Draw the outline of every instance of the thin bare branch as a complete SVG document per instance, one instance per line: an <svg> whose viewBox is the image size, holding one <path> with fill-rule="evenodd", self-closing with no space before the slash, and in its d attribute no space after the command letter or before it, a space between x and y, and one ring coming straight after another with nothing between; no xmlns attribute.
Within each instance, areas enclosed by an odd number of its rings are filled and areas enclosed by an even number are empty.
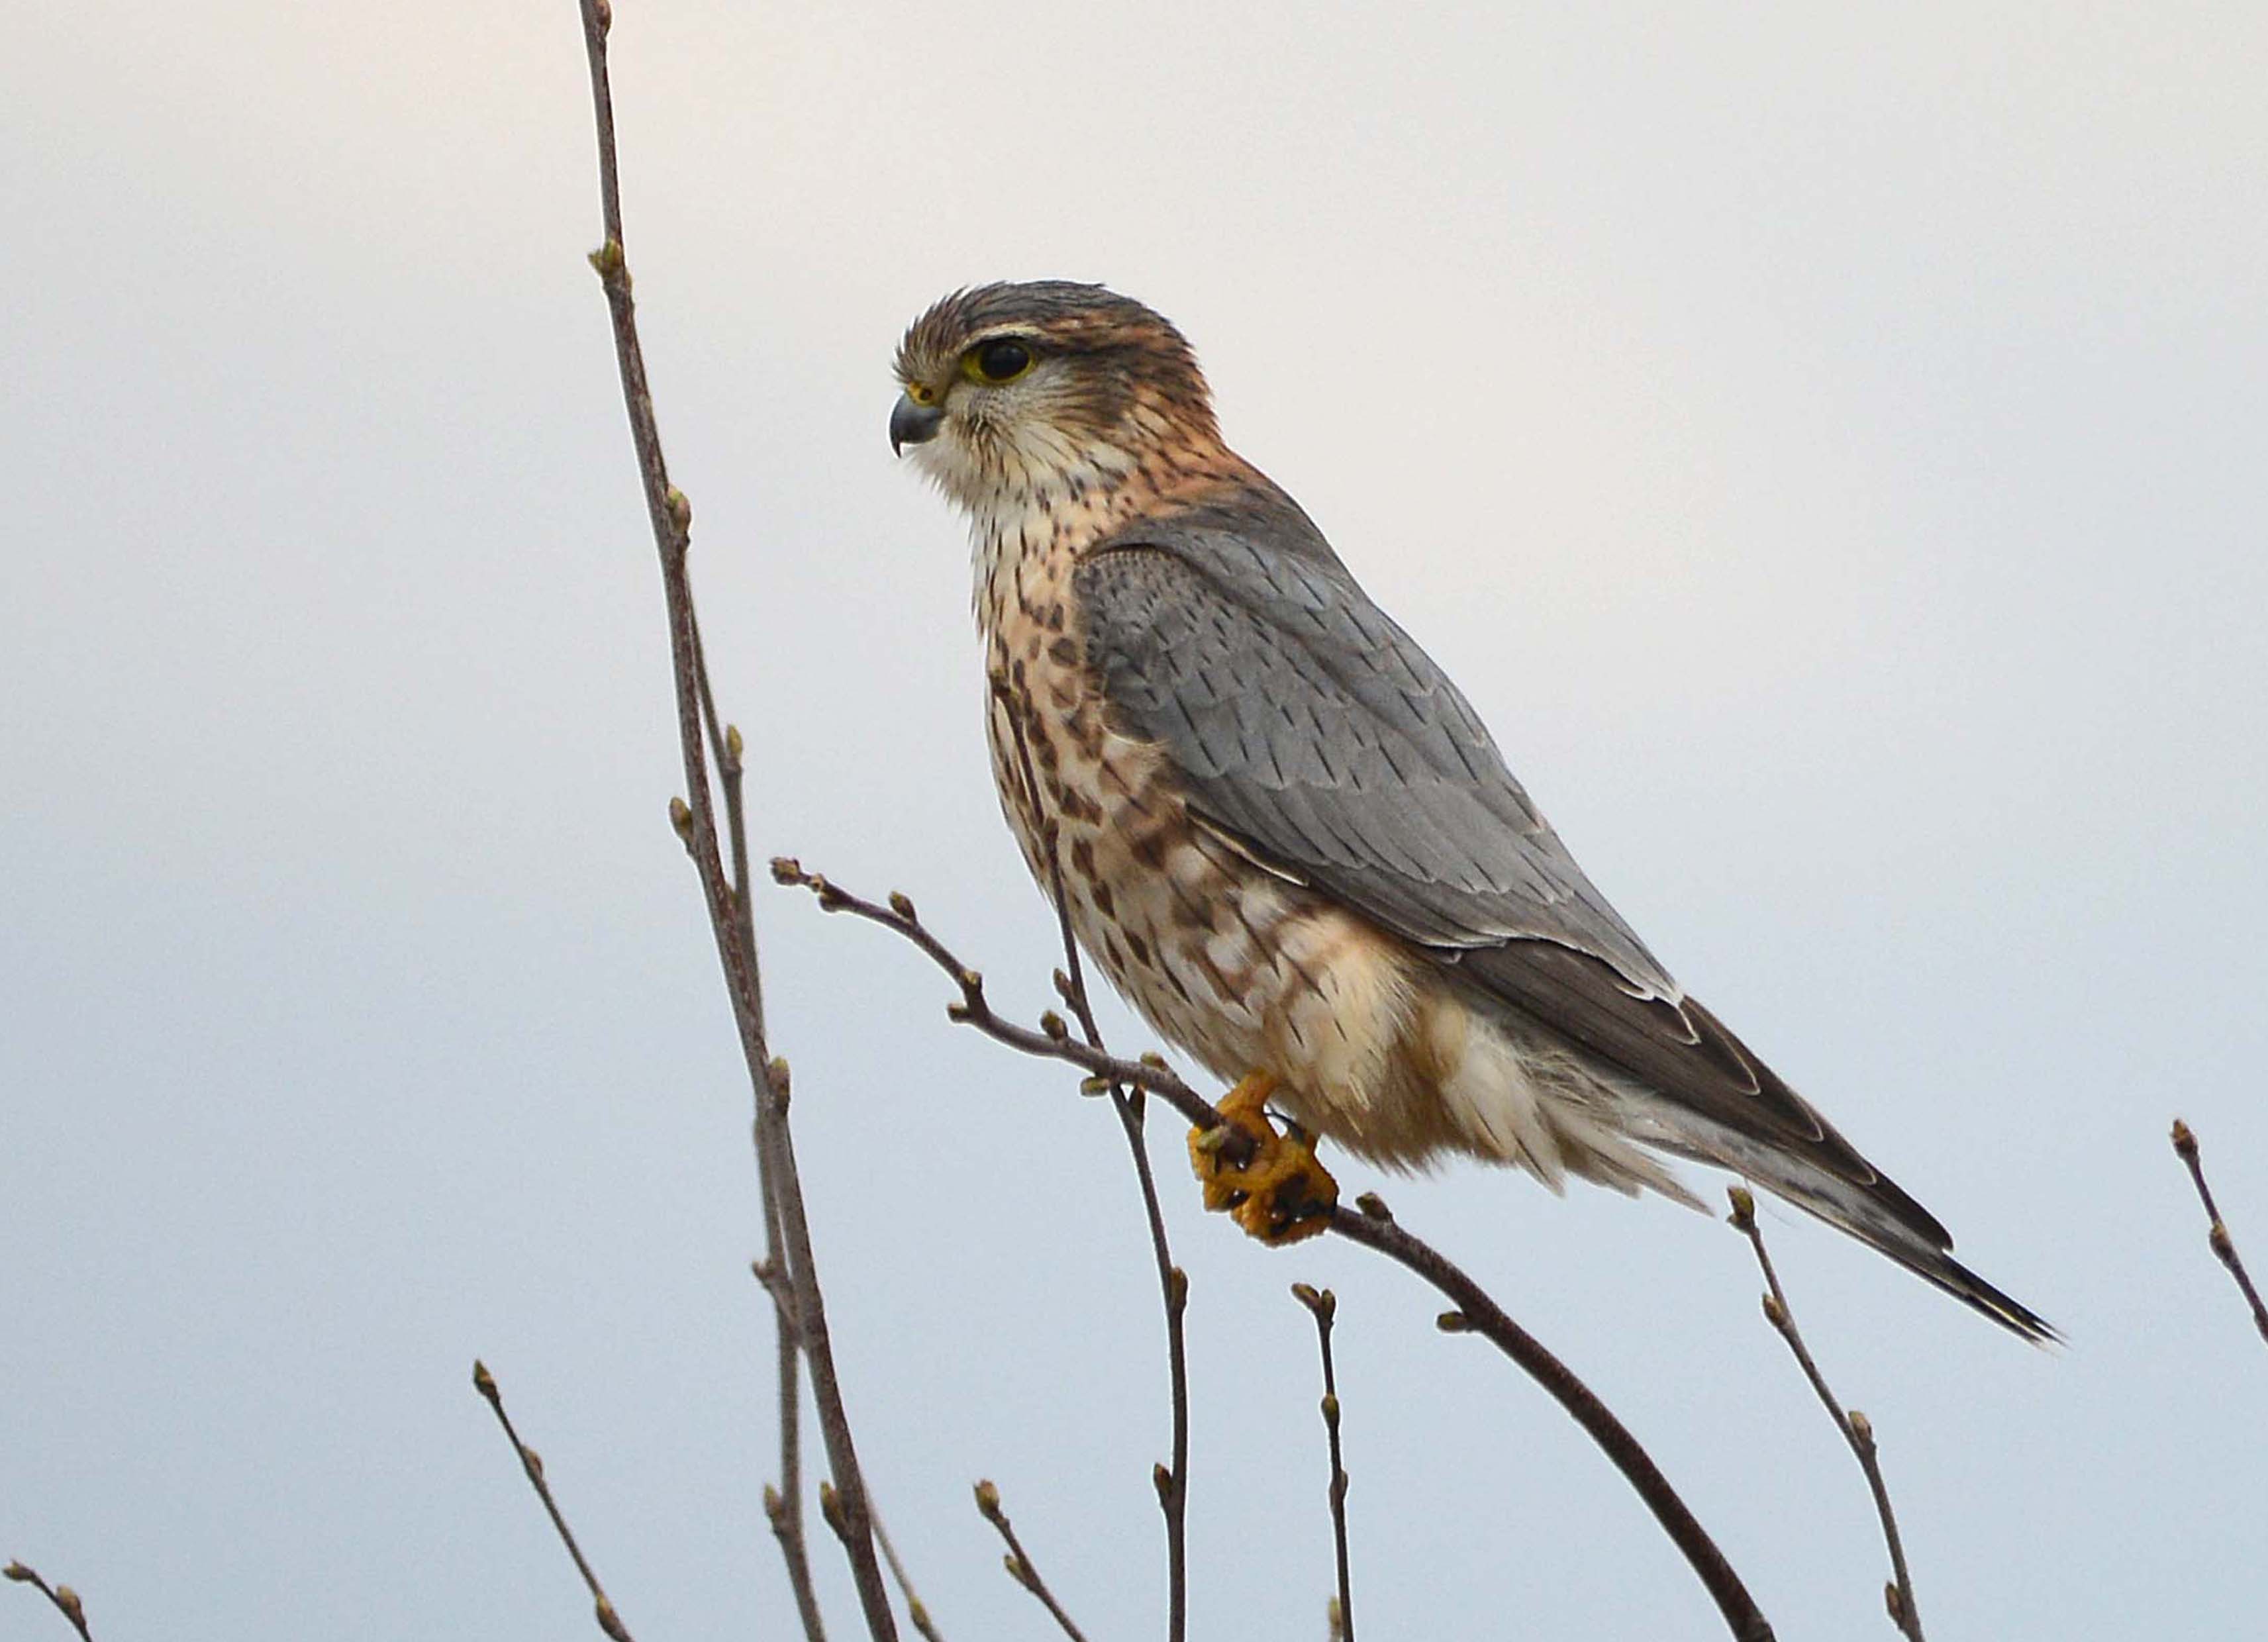
<svg viewBox="0 0 2268 1642"><path fill-rule="evenodd" d="M751 1135L758 1171L762 1212L765 1222L766 1254L753 1268L774 1303L776 1392L779 1427L779 1482L763 1496L767 1517L781 1551L806 1642L825 1642L825 1628L809 1561L804 1523L801 1468L801 1360L798 1295L785 1261L776 1148L768 1144L767 1092L762 1080L756 1084ZM755 994L751 1005L760 1024L763 1015L752 908L744 800L744 742L736 725L719 724L703 651L696 674L701 688L703 716L724 798L737 939Z"/></svg>
<svg viewBox="0 0 2268 1642"><path fill-rule="evenodd" d="M775 1323L777 1397L779 1420L780 1480L762 1493L766 1517L780 1548L806 1642L825 1642L824 1624L809 1564L802 1508L800 1407L801 1356L795 1320L798 1307L795 1288L784 1263L777 1192L772 1184L774 1162L759 1124L755 1126L755 1145L767 1228L768 1255L752 1263L752 1270L771 1300Z"/></svg>
<svg viewBox="0 0 2268 1642"><path fill-rule="evenodd" d="M1340 1403L1336 1393L1332 1342L1336 1305L1335 1293L1328 1288L1319 1291L1302 1282L1292 1285L1292 1294L1310 1311L1317 1328L1324 1386L1321 1407L1328 1435L1330 1471L1329 1495L1336 1554L1337 1592L1332 1611L1332 1634L1341 1642L1354 1642L1347 1526L1345 1513L1348 1477L1343 1465Z"/></svg>
<svg viewBox="0 0 2268 1642"><path fill-rule="evenodd" d="M998 1486L989 1480L980 1480L975 1486L975 1498L981 1514L997 1529L1007 1549L1003 1561L1006 1572L1042 1604L1071 1642L1086 1642L1083 1633L1051 1593L1020 1543L1001 1505Z"/></svg>
<svg viewBox="0 0 2268 1642"><path fill-rule="evenodd" d="M1884 1587L1885 1606L1895 1626L1912 1642L1925 1641L1901 1538L1880 1464L1872 1425L1859 1410L1845 1410L1830 1390L1802 1337L1766 1248L1755 1214L1753 1195L1744 1187L1734 1187L1727 1192L1732 1206L1731 1223L1749 1239L1770 1292L1762 1300L1764 1314L1787 1344L1808 1382L1850 1447L1869 1485L1891 1561L1894 1579Z"/></svg>
<svg viewBox="0 0 2268 1642"><path fill-rule="evenodd" d="M876 1513L873 1523L875 1535L883 1557L907 1604L909 1620L917 1633L928 1642L942 1642L942 1638L923 1602L917 1592L880 1515Z"/></svg>
<svg viewBox="0 0 2268 1642"><path fill-rule="evenodd" d="M504 1405L497 1381L483 1363L475 1359L472 1375L476 1390L490 1405L508 1440L512 1443L526 1474L593 1601L595 1618L601 1631L614 1642L632 1642L631 1636L579 1546L548 1483L540 1454L519 1437Z"/></svg>
<svg viewBox="0 0 2268 1642"><path fill-rule="evenodd" d="M2185 1164L2209 1220L2208 1244L2229 1273L2250 1306L2255 1325L2264 1340L2268 1342L2268 1306L2250 1276L2219 1211L2203 1171L2198 1142L2192 1130L2179 1118L2172 1125L2171 1138L2174 1148Z"/></svg>
<svg viewBox="0 0 2268 1642"><path fill-rule="evenodd" d="M873 1540L873 1517L835 1372L788 1118L790 1080L788 1064L777 1058L768 1064L766 1084L774 1102L764 1138L773 1155L780 1216L798 1298L797 1336L811 1375L824 1446L835 1476L821 1488L837 1496L838 1505L828 1518L850 1559L869 1630L875 1642L896 1642L896 1625Z"/></svg>
<svg viewBox="0 0 2268 1642"><path fill-rule="evenodd" d="M1637 1440L1577 1375L1510 1317L1461 1269L1423 1241L1398 1226L1377 1196L1366 1193L1355 1209L1336 1206L1327 1226L1333 1233L1380 1252L1432 1285L1458 1308L1440 1319L1445 1331L1476 1333L1488 1339L1549 1393L1601 1447L1649 1508L1713 1598L1735 1642L1772 1642L1773 1631L1729 1563ZM894 892L886 906L865 901L786 858L771 863L775 880L811 889L823 910L846 913L890 930L918 948L953 979L961 997L948 1006L948 1017L1022 1052L1076 1065L1091 1074L1083 1088L1102 1093L1113 1080L1145 1090L1171 1104L1193 1125L1209 1131L1225 1128L1220 1113L1154 1055L1126 1061L1071 1037L1064 1023L1049 1014L1036 1032L998 1017L985 998L982 975L961 961L920 921L911 900ZM1233 1130L1221 1154L1239 1163L1250 1154L1238 1152Z"/></svg>
<svg viewBox="0 0 2268 1642"><path fill-rule="evenodd" d="M1457 1307L1437 1320L1444 1333L1475 1333L1488 1340L1540 1385L1590 1435L1645 1503L1710 1593L1736 1642L1773 1642L1774 1632L1733 1567L1636 1438L1575 1373L1505 1312L1471 1278L1432 1247L1399 1226L1378 1195L1366 1192L1352 1210L1342 1204L1333 1209L1329 1231L1381 1253L1428 1282Z"/></svg>
<svg viewBox="0 0 2268 1642"><path fill-rule="evenodd" d="M809 1368L823 1441L842 1501L843 1538L870 1633L877 1642L895 1642L896 1624L873 1540L866 1493L833 1362L825 1313L788 1131L784 1064L773 1059L766 1041L753 931L721 858L703 736L717 729L687 567L691 508L669 480L640 346L624 243L606 45L612 14L606 0L580 0L597 136L604 242L591 259L608 299L623 393L664 584L686 798L674 804L672 815L698 873L755 1093L758 1154L770 1158L783 1259L797 1296L795 1331ZM795 1495L782 1488L784 1518L792 1527Z"/></svg>
<svg viewBox="0 0 2268 1642"><path fill-rule="evenodd" d="M34 1570L19 1561L11 1560L0 1569L0 1576L12 1582L29 1584L44 1596L51 1605L65 1617L84 1642L92 1642L92 1637L85 1616L83 1601L72 1587L66 1584L52 1586Z"/></svg>
<svg viewBox="0 0 2268 1642"><path fill-rule="evenodd" d="M1168 1642L1185 1642L1187 1625L1186 1526L1189 1454L1189 1414L1185 1333L1188 1277L1174 1262L1145 1136L1146 1108L1143 1092L1114 1079L1108 1089L1131 1154L1149 1230L1166 1321L1171 1419L1170 1462L1153 1469L1153 1482L1167 1531ZM1101 1052L1104 1044L1086 987L1082 957L1072 929L1062 864L1059 822L1050 815L1043 825L1043 842L1049 866L1050 893L1065 963L1053 976L1057 994L1072 1012L1088 1047ZM1030 814L1048 814L1040 799L1038 780L1024 722L1012 693L996 682L994 695L1015 733L1021 777Z"/></svg>
<svg viewBox="0 0 2268 1642"><path fill-rule="evenodd" d="M780 1480L763 1495L767 1517L782 1554L806 1642L825 1642L825 1629L810 1566L804 1524L800 1454L800 1344L795 1320L799 1305L784 1258L774 1151L766 1145L765 1100L759 1086L751 1130L766 1233L766 1253L752 1268L774 1303L776 1393L779 1420ZM704 733L723 797L734 931L752 990L751 1008L760 1026L763 1018L762 980L749 887L749 861L745 809L745 741L737 725L723 721L717 707L696 611L693 632L696 679Z"/></svg>
<svg viewBox="0 0 2268 1642"><path fill-rule="evenodd" d="M1025 1027L996 1014L985 998L982 973L965 965L920 921L911 899L893 891L887 907L847 892L821 874L808 873L792 858L774 858L770 868L776 882L810 889L823 911L844 913L882 926L910 942L951 977L961 996L947 1006L948 1018L1030 1056L1067 1063L1090 1073L1081 1092L1102 1095L1114 1082L1162 1097L1194 1125L1211 1130L1224 1125L1220 1113L1157 1056L1146 1055L1138 1060L1126 1060L1070 1037L1067 1025L1051 1013L1042 1016L1039 1030ZM1248 1161L1248 1149L1240 1155L1232 1145L1222 1148L1231 1162Z"/></svg>

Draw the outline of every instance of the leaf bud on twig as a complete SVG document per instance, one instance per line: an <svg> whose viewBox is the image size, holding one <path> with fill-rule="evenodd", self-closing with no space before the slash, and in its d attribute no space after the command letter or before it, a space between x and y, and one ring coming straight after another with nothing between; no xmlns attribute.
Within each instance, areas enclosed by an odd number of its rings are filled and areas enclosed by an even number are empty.
<svg viewBox="0 0 2268 1642"><path fill-rule="evenodd" d="M596 1621L602 1631L615 1642L631 1642L628 1631L620 1619L609 1598L602 1593L594 1599L594 1609Z"/></svg>
<svg viewBox="0 0 2268 1642"><path fill-rule="evenodd" d="M1737 1229L1746 1232L1753 1228L1755 1222L1755 1201L1752 1194L1746 1187L1735 1185L1728 1189L1728 1197L1732 1209L1730 1223Z"/></svg>

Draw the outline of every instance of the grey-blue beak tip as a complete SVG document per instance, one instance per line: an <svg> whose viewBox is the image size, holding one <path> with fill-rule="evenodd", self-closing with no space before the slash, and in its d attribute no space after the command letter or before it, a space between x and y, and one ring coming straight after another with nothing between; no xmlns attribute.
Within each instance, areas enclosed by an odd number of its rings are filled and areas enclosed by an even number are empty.
<svg viewBox="0 0 2268 1642"><path fill-rule="evenodd" d="M894 455L901 454L904 446L924 443L935 437L943 421L944 412L941 407L919 405L902 394L893 409L889 423L889 436Z"/></svg>

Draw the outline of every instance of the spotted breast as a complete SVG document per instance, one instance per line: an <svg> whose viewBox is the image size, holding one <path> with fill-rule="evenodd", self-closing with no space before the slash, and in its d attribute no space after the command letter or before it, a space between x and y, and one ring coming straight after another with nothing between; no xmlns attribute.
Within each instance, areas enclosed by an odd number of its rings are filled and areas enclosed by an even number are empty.
<svg viewBox="0 0 2268 1642"><path fill-rule="evenodd" d="M987 734L1002 807L1035 879L1052 895L1058 874L1078 941L1155 1028L1226 1081L1265 1070L1281 1082L1280 1106L1359 1153L1407 1165L1455 1142L1447 1122L1411 1123L1413 1115L1440 1113L1440 1102L1418 1098L1462 1057L1465 1011L1420 984L1403 945L1256 858L1227 833L1191 814L1174 768L1157 743L1131 737L1116 724L1088 659L1073 576L1082 549L1108 537L1121 519L1165 504L1145 475L1078 494L1038 493L1017 513L981 521L976 537L978 615L991 692ZM1202 489L1228 475L1170 475L1177 490Z"/></svg>

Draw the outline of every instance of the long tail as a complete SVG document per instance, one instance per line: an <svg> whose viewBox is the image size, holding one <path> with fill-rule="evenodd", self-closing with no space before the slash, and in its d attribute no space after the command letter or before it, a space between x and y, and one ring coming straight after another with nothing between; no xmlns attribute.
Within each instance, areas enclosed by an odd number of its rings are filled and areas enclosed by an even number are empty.
<svg viewBox="0 0 2268 1642"><path fill-rule="evenodd" d="M1853 1179L1778 1147L1681 1111L1673 1116L1655 1108L1650 1143L1696 1160L1731 1169L1776 1196L1844 1232L2029 1342L2042 1345L2061 1343L2061 1334L2040 1315L1951 1257L1952 1239L1940 1222L1889 1178L1865 1164L1871 1179Z"/></svg>
<svg viewBox="0 0 2268 1642"><path fill-rule="evenodd" d="M2062 1343L2063 1336L2053 1326L2028 1307L1940 1250L1926 1262L1880 1243L1874 1245L1886 1255L1918 1275L2031 1343L2043 1345Z"/></svg>
<svg viewBox="0 0 2268 1642"><path fill-rule="evenodd" d="M1831 1199L1815 1202L1810 1196L1776 1182L1760 1182L1778 1196L1852 1236L1916 1275L2033 1344L2060 1344L2062 1336L2055 1328L2037 1314L1951 1256L1949 1241L1934 1248L1907 1232L1886 1235L1871 1219L1849 1216L1843 1204Z"/></svg>

